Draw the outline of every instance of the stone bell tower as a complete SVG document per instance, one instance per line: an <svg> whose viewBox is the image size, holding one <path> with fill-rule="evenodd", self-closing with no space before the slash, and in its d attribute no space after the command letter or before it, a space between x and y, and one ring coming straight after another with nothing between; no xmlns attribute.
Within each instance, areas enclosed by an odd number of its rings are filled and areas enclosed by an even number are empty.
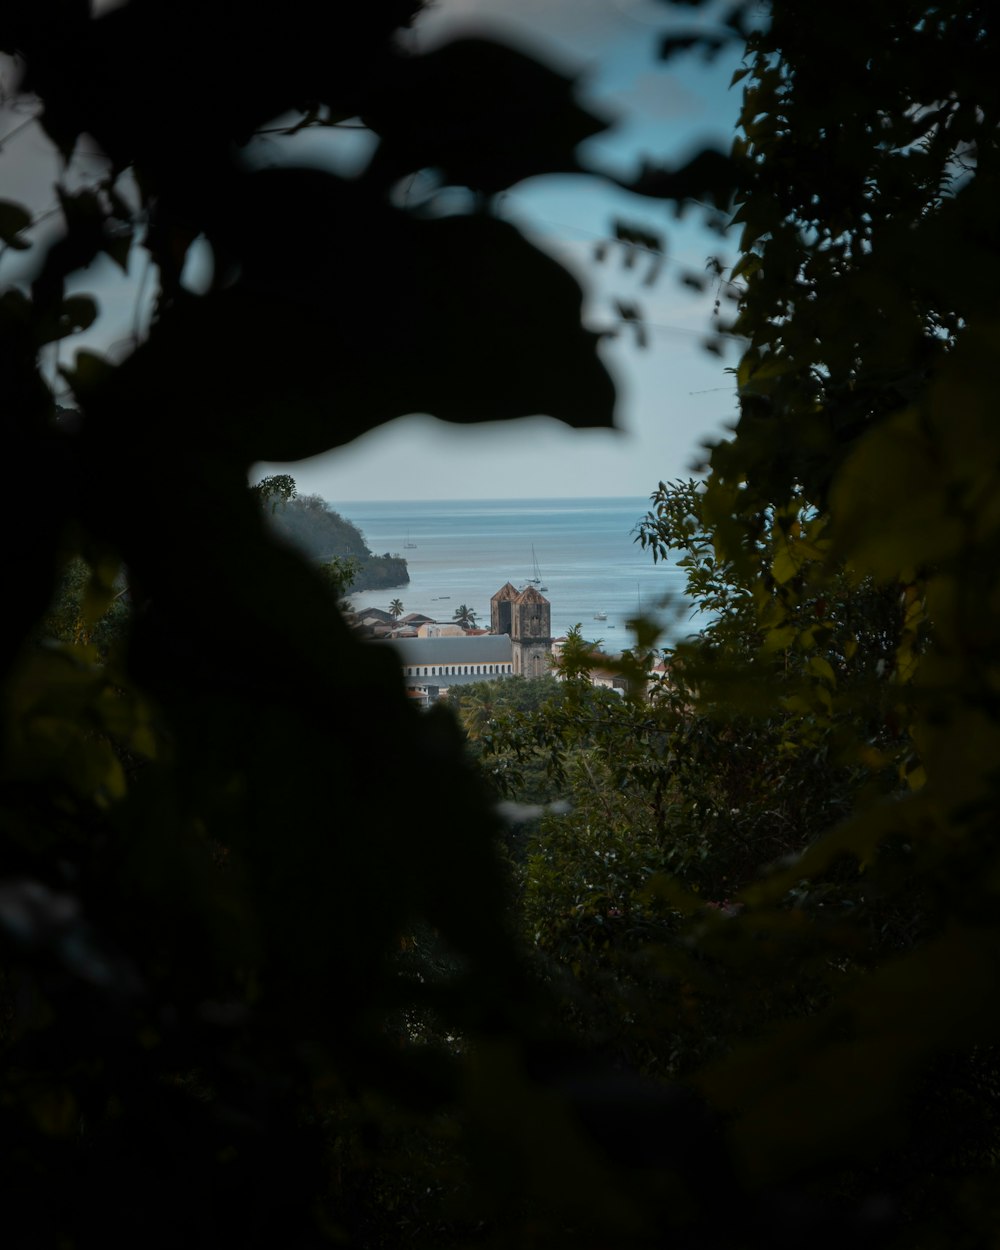
<svg viewBox="0 0 1000 1250"><path fill-rule="evenodd" d="M513 661L513 674L528 677L541 677L549 674L552 642L551 631L551 604L534 586L529 585L526 589L519 593L510 606Z"/></svg>
<svg viewBox="0 0 1000 1250"><path fill-rule="evenodd" d="M505 585L492 596L490 605L491 609L491 632L498 635L503 634L512 635L512 605L517 599L520 593L512 583L508 581Z"/></svg>

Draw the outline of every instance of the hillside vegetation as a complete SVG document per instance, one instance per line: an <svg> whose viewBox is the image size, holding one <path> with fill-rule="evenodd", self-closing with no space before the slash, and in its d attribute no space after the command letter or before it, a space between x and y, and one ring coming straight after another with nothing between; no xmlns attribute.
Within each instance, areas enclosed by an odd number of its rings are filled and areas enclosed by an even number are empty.
<svg viewBox="0 0 1000 1250"><path fill-rule="evenodd" d="M357 562L357 571L350 589L359 590L391 588L408 584L409 578L405 558L387 552L377 556L369 550L363 534L358 527L335 511L329 503L317 495L296 496L280 504L269 513L273 526L282 537L303 553L318 560L351 559Z"/></svg>

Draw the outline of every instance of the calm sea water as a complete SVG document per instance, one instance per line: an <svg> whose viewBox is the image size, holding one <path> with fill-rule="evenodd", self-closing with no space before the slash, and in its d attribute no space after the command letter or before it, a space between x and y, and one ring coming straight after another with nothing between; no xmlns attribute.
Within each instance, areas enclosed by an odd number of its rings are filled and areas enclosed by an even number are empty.
<svg viewBox="0 0 1000 1250"><path fill-rule="evenodd" d="M361 529L372 552L405 555L411 583L397 590L365 591L352 596L353 606L387 608L392 598L401 598L405 612L418 611L439 620L450 620L458 604L468 604L488 628L490 597L508 580L520 588L533 576L533 551L551 605L553 636L560 636L579 623L587 639L603 639L607 650L621 649L632 642L625 622L639 611L659 618L669 639L691 631L690 612L683 598L683 572L669 563L658 563L634 541L635 528L648 509L644 498L583 498L539 500L445 501L351 503L335 507ZM603 612L607 620L594 619Z"/></svg>

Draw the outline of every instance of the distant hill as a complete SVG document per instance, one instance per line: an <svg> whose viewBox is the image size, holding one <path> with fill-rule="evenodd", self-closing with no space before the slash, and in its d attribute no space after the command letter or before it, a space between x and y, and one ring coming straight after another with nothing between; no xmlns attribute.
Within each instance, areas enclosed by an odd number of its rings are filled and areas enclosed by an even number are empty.
<svg viewBox="0 0 1000 1250"><path fill-rule="evenodd" d="M270 514L271 523L282 537L305 554L317 560L329 560L335 557L352 557L359 561L359 571L351 590L385 589L409 584L409 577L405 559L397 555L375 555L369 550L363 534L358 527L335 511L329 503L316 494L296 497L279 505Z"/></svg>

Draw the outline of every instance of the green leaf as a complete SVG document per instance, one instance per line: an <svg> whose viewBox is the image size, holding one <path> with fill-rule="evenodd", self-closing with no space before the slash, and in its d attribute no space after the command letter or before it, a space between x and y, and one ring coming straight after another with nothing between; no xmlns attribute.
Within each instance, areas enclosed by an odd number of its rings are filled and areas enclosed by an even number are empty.
<svg viewBox="0 0 1000 1250"><path fill-rule="evenodd" d="M837 475L831 493L831 508L839 552L861 571L879 577L895 577L928 562L944 560L960 551L964 540L961 522L950 502L939 456L917 411L911 408L881 423L861 439Z"/></svg>
<svg viewBox="0 0 1000 1250"><path fill-rule="evenodd" d="M761 648L764 654L771 654L786 650L793 645L799 631L794 623L769 630L764 637Z"/></svg>
<svg viewBox="0 0 1000 1250"><path fill-rule="evenodd" d="M776 542L777 549L771 567L772 576L779 585L784 585L800 572L807 563L821 561L825 558L825 552L820 546L802 539L787 539L782 536Z"/></svg>
<svg viewBox="0 0 1000 1250"><path fill-rule="evenodd" d="M836 675L831 665L828 660L821 656L812 656L809 661L809 671L816 676L820 677L827 681L832 685L836 685Z"/></svg>
<svg viewBox="0 0 1000 1250"><path fill-rule="evenodd" d="M735 280L741 277L749 277L760 269L761 263L761 257L756 253L751 251L745 253L733 268L731 274L731 280Z"/></svg>

